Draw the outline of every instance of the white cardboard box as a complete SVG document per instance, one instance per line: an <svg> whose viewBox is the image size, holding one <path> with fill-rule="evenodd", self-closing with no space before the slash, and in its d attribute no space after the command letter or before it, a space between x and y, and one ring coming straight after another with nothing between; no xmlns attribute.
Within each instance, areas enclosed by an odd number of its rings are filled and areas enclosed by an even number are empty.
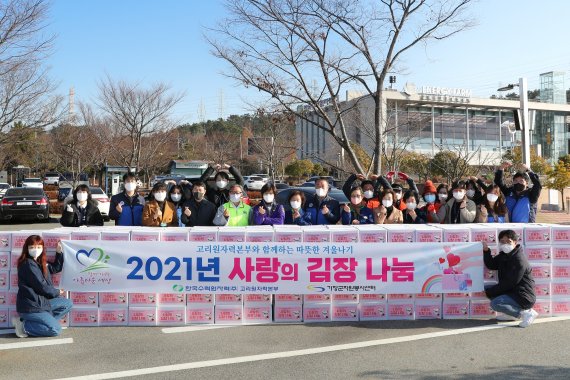
<svg viewBox="0 0 570 380"><path fill-rule="evenodd" d="M99 326L128 326L128 307L105 307L99 308L99 316L98 314L99 322Z"/></svg>
<svg viewBox="0 0 570 380"><path fill-rule="evenodd" d="M383 320L387 319L387 307L388 307L387 303L359 303L359 315L360 321L366 321Z"/></svg>
<svg viewBox="0 0 570 380"><path fill-rule="evenodd" d="M214 324L214 307L213 303L211 304L188 304L186 307L186 324Z"/></svg>
<svg viewBox="0 0 570 380"><path fill-rule="evenodd" d="M157 307L135 307L129 306L128 313L129 314L128 323L129 326L157 326Z"/></svg>
<svg viewBox="0 0 570 380"><path fill-rule="evenodd" d="M74 327L87 326L99 326L99 309L96 307L73 307L70 313L70 326Z"/></svg>
<svg viewBox="0 0 570 380"><path fill-rule="evenodd" d="M283 323L284 322L303 322L303 308L302 304L279 304L276 302L274 309L274 321Z"/></svg>

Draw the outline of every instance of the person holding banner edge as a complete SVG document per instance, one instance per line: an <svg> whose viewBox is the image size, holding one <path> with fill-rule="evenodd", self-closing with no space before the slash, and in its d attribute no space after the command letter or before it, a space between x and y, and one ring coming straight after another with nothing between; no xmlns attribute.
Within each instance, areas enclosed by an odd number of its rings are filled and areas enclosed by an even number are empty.
<svg viewBox="0 0 570 380"><path fill-rule="evenodd" d="M63 269L63 255L61 243L59 241L56 250L56 255L54 263L48 263L46 258L47 254L43 239L38 235L31 235L26 240L22 249L22 253L18 259L18 290L16 307L19 316L12 319L16 335L21 338L30 336L47 337L60 335L62 328L59 321L70 311L73 305L71 300L62 297L64 292L55 288L50 275L59 272Z"/></svg>

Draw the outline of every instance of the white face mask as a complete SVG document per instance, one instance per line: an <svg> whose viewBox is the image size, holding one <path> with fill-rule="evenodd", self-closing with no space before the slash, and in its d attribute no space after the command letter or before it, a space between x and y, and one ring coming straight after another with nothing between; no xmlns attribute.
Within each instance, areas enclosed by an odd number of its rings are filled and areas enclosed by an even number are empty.
<svg viewBox="0 0 570 380"><path fill-rule="evenodd" d="M83 202L87 201L88 197L88 194L85 192L77 192L76 195L77 199L79 202Z"/></svg>
<svg viewBox="0 0 570 380"><path fill-rule="evenodd" d="M454 191L453 193L453 197L457 200L459 201L464 199L465 195L465 192L463 191Z"/></svg>
<svg viewBox="0 0 570 380"><path fill-rule="evenodd" d="M324 197L326 194L327 193L325 189L323 188L320 188L316 189L316 192L317 196L322 197Z"/></svg>
<svg viewBox="0 0 570 380"><path fill-rule="evenodd" d="M290 204L292 209L296 209L294 210L300 209L301 205L301 202L299 201L291 201Z"/></svg>
<svg viewBox="0 0 570 380"><path fill-rule="evenodd" d="M402 196L402 194L400 193L395 193L396 195L396 200L400 200Z"/></svg>
<svg viewBox="0 0 570 380"><path fill-rule="evenodd" d="M274 199L274 194L264 194L263 198L265 202L270 204L273 203Z"/></svg>
<svg viewBox="0 0 570 380"><path fill-rule="evenodd" d="M219 180L221 181L216 181L216 185L219 189L223 189L227 187L228 182L224 180Z"/></svg>
<svg viewBox="0 0 570 380"><path fill-rule="evenodd" d="M163 202L166 198L166 192L162 191L161 191L153 194L156 201L161 202Z"/></svg>
<svg viewBox="0 0 570 380"><path fill-rule="evenodd" d="M171 194L171 197L172 201L177 202L179 202L181 200L182 196L181 194Z"/></svg>
<svg viewBox="0 0 570 380"><path fill-rule="evenodd" d="M135 190L137 186L135 182L126 182L124 185L125 190L129 192Z"/></svg>
<svg viewBox="0 0 570 380"><path fill-rule="evenodd" d="M36 259L42 254L43 250L42 248L28 248L29 254L33 259Z"/></svg>
<svg viewBox="0 0 570 380"><path fill-rule="evenodd" d="M447 200L448 196L449 195L441 193L439 194L438 195L440 201L444 201Z"/></svg>
<svg viewBox="0 0 570 380"><path fill-rule="evenodd" d="M392 206L393 205L393 201L391 200L382 200L382 205L383 203L384 207L388 208Z"/></svg>
<svg viewBox="0 0 570 380"><path fill-rule="evenodd" d="M467 191L466 193L469 198L470 198L474 197L475 193L475 190L470 190L472 189L468 190Z"/></svg>
<svg viewBox="0 0 570 380"><path fill-rule="evenodd" d="M489 194L486 195L486 196L489 202L496 202L498 199L499 198L498 195L491 193Z"/></svg>
<svg viewBox="0 0 570 380"><path fill-rule="evenodd" d="M241 198L241 194L230 194L230 201L234 203L240 202Z"/></svg>
<svg viewBox="0 0 570 380"><path fill-rule="evenodd" d="M414 210L416 207L416 203L414 202L408 202L410 203L406 203L406 208L409 210Z"/></svg>
<svg viewBox="0 0 570 380"><path fill-rule="evenodd" d="M500 244L499 246L499 250L504 253L509 253L513 251L515 247L515 245L509 244Z"/></svg>
<svg viewBox="0 0 570 380"><path fill-rule="evenodd" d="M369 190L364 192L364 196L366 199L370 199L373 198L374 194L374 192Z"/></svg>

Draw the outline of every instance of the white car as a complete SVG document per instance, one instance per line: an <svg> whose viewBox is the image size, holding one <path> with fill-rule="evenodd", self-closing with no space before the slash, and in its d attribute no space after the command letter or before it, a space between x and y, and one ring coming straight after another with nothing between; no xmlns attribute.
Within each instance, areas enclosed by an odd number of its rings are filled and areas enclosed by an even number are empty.
<svg viewBox="0 0 570 380"><path fill-rule="evenodd" d="M0 198L3 198L4 194L5 194L7 189L11 188L11 186L7 183L0 183Z"/></svg>
<svg viewBox="0 0 570 380"><path fill-rule="evenodd" d="M244 189L247 190L261 190L261 189L265 183L261 177L255 176L246 176L248 177L244 177Z"/></svg>
<svg viewBox="0 0 570 380"><path fill-rule="evenodd" d="M269 181L269 175L265 174L252 174L251 176L261 177L265 184L266 183Z"/></svg>
<svg viewBox="0 0 570 380"><path fill-rule="evenodd" d="M29 188L39 188L43 189L43 185L44 186L41 178L25 178L22 182L22 186L20 187Z"/></svg>
<svg viewBox="0 0 570 380"><path fill-rule="evenodd" d="M58 173L54 172L49 172L45 173L43 181L45 185L55 185L57 186L59 184L60 176Z"/></svg>
<svg viewBox="0 0 570 380"><path fill-rule="evenodd" d="M98 202L98 208L104 220L110 220L109 216L110 200L103 190L99 187L89 187L92 197L92 198ZM69 202L73 200L73 191L70 191L63 203L65 207Z"/></svg>

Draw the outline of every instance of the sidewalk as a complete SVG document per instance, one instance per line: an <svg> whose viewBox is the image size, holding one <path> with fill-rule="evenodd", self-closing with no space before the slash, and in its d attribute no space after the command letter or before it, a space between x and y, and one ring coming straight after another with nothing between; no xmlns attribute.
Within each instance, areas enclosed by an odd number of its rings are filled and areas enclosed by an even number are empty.
<svg viewBox="0 0 570 380"><path fill-rule="evenodd" d="M543 223L564 224L570 224L570 216L567 212L547 211L542 211L538 211L536 222L539 223Z"/></svg>

